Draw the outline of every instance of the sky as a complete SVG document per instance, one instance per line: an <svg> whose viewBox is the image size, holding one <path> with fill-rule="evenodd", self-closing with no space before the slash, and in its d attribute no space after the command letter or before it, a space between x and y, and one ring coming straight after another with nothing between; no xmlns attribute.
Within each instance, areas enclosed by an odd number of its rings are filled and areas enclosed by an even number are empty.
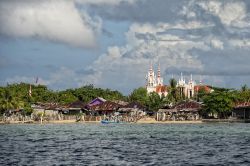
<svg viewBox="0 0 250 166"><path fill-rule="evenodd" d="M250 79L250 1L245 0L146 0L44 0L0 0L0 85L4 86L8 83L16 83L21 82L34 83L36 78L39 77L39 84L47 85L50 89L57 90L80 87L85 85L92 84L97 87L115 89L128 94L134 89L146 85L145 77L152 61L156 70L159 63L161 68L161 72L165 84L168 84L168 80L173 77L178 80L181 73L189 80L191 73L197 82L201 81L205 84L229 88L239 88L245 84L249 85Z"/></svg>

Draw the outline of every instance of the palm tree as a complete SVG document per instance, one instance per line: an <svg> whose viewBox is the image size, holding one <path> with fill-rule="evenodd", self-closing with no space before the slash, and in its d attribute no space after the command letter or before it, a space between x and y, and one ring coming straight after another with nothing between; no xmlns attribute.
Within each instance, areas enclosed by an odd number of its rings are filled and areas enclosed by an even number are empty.
<svg viewBox="0 0 250 166"><path fill-rule="evenodd" d="M164 96L161 96L156 93L157 92L153 92L149 94L149 100L148 104L149 110L155 112L156 110L157 112L159 108L161 108L167 104L168 102Z"/></svg>
<svg viewBox="0 0 250 166"><path fill-rule="evenodd" d="M247 92L248 88L246 84L241 87L241 91L245 92L246 90Z"/></svg>
<svg viewBox="0 0 250 166"><path fill-rule="evenodd" d="M171 103L174 103L178 101L179 97L178 93L179 95L179 89L177 87L177 81L173 78L169 80L170 88L170 92L169 90L170 93L168 95L169 100L173 102Z"/></svg>
<svg viewBox="0 0 250 166"><path fill-rule="evenodd" d="M6 89L2 91L0 101L0 110L3 111L7 111L13 109L18 109L24 106L24 103L23 102L18 99L20 98L14 97L14 95L8 90Z"/></svg>

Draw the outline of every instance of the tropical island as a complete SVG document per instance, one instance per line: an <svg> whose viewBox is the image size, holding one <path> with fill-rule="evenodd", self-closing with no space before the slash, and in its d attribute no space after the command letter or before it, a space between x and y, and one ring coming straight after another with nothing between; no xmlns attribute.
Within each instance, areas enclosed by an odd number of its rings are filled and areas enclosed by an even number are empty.
<svg viewBox="0 0 250 166"><path fill-rule="evenodd" d="M177 122L181 123L190 122L194 123L204 121L226 121L247 122L250 117L250 90L245 84L240 90L215 87L208 87L214 90L209 92L205 88L201 88L194 93L193 97L188 98L181 93L181 89L177 85L176 79L169 79L168 95L160 95L155 92L148 93L146 87L141 87L134 89L132 93L127 96L123 95L121 92L108 89L97 88L92 85L88 85L73 89L68 89L60 91L54 91L49 89L44 85L34 85L23 83L8 84L7 86L0 87L0 92L1 96L0 101L0 117L1 123L41 123L92 122L99 122L104 119L108 120L125 122L142 123L173 123Z"/></svg>

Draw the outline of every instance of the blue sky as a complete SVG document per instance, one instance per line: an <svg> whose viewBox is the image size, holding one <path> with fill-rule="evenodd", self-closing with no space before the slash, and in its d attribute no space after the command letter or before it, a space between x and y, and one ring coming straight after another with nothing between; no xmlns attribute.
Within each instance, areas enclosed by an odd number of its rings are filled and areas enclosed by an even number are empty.
<svg viewBox="0 0 250 166"><path fill-rule="evenodd" d="M177 79L182 71L187 80L192 73L194 79L211 85L232 88L239 88L244 84L249 84L250 80L250 2L246 0L220 0L201 1L193 0L104 0L74 0L70 1L62 0L44 1L32 0L2 0L0 6L0 85L15 82L24 82L33 83L36 77L39 77L39 83L44 84L54 90L78 87L88 84L93 84L98 87L116 89L128 94L135 88L145 85L145 76L152 60L155 70L159 62L161 65L161 70L166 85L168 80L173 75Z"/></svg>

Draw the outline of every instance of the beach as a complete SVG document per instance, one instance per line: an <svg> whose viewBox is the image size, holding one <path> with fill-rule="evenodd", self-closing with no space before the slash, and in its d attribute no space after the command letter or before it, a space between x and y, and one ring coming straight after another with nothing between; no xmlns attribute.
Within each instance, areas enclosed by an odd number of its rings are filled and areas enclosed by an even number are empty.
<svg viewBox="0 0 250 166"><path fill-rule="evenodd" d="M139 120L136 122L127 122L125 123L134 124L195 124L204 123L200 120L192 121L188 120L184 121L157 121L153 118L147 117L148 118L143 118ZM87 123L99 123L102 121L82 121L76 122L76 120L53 120L49 121L43 121L42 124L67 124L78 123L82 124ZM41 122L39 121L14 121L2 122L1 120L0 124L41 124Z"/></svg>

